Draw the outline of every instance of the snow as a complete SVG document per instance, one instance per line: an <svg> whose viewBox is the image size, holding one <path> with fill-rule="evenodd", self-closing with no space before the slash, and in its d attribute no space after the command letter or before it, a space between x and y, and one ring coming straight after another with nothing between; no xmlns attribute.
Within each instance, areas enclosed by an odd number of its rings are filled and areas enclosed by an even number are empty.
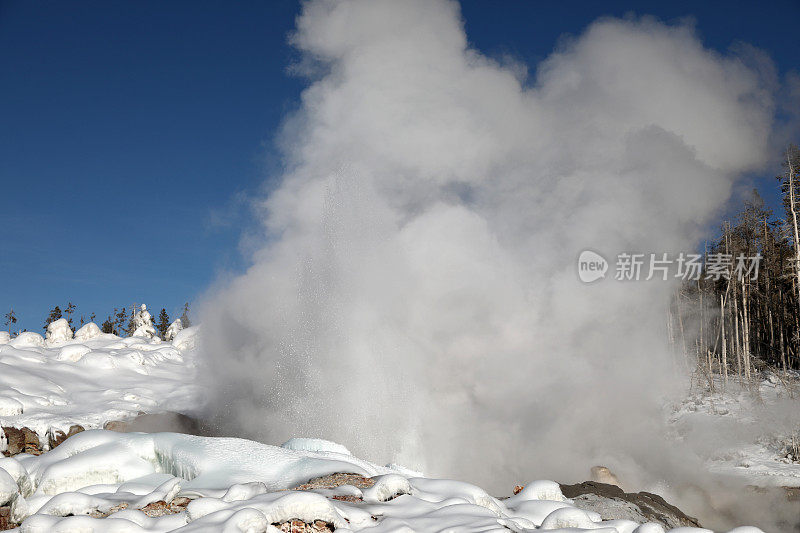
<svg viewBox="0 0 800 533"><path fill-rule="evenodd" d="M140 337L152 339L158 338L158 334L152 323L152 318L150 314L147 310L146 305L142 304L139 311L136 312L133 318L134 330L132 337Z"/></svg>
<svg viewBox="0 0 800 533"><path fill-rule="evenodd" d="M701 447L708 470L715 474L737 478L757 487L800 487L800 462L795 458L788 457L784 447L791 440L792 432L798 430L796 402L800 388L800 376L790 374L785 378L781 378L772 373L765 373L751 390L738 385L732 376L725 392L721 392L723 388L721 379L716 380L714 394L704 390L692 392L679 404L672 406L669 420L681 439L692 439L695 433L702 436L712 427L715 434L723 435L715 445Z"/></svg>
<svg viewBox="0 0 800 533"><path fill-rule="evenodd" d="M178 333L183 329L183 324L182 319L178 318L170 324L165 333L165 340L169 341L173 340Z"/></svg>
<svg viewBox="0 0 800 533"><path fill-rule="evenodd" d="M74 335L74 339L81 342L91 340L98 337L104 335L99 327L93 322L89 322L77 330Z"/></svg>
<svg viewBox="0 0 800 533"><path fill-rule="evenodd" d="M321 439L313 438L296 438L298 437L287 440L282 446L283 448L293 450L302 451L325 452L332 452L347 455L352 455L350 451L345 447L337 443Z"/></svg>
<svg viewBox="0 0 800 533"><path fill-rule="evenodd" d="M91 430L74 435L58 447L40 456L22 455L0 461L0 499L12 500L15 516L23 520L19 532L104 533L122 531L141 532L276 531L271 525L295 519L310 523L322 519L342 533L360 531L383 533L402 531L525 532L537 529L623 533L659 533L661 526L642 526L630 520L602 521L597 513L578 509L557 490L557 484L546 480L529 483L530 489L504 501L489 496L483 489L465 482L405 476L399 472L330 449L319 451L289 449L240 439L201 437L171 433L119 433L103 430ZM355 473L374 478L375 485L363 491L363 502L354 503L330 498L330 490L293 491L288 489L314 478L335 473ZM192 499L184 511L160 516L148 516L138 509L157 501L170 502L179 496ZM342 492L360 494L356 487L342 486ZM751 533L759 530L743 530L736 533ZM124 503L128 508L114 513ZM107 519L96 513L111 513Z"/></svg>
<svg viewBox="0 0 800 533"><path fill-rule="evenodd" d="M194 350L196 343L197 331L197 326L186 328L177 332L172 340L172 344L180 350Z"/></svg>
<svg viewBox="0 0 800 533"><path fill-rule="evenodd" d="M0 468L0 506L6 505L16 498L18 491L18 487L15 479L8 473L4 470Z"/></svg>
<svg viewBox="0 0 800 533"><path fill-rule="evenodd" d="M10 416L14 416L19 415L23 413L23 407L22 403L12 397L4 396L0 396L0 416L5 417Z"/></svg>
<svg viewBox="0 0 800 533"><path fill-rule="evenodd" d="M7 344L15 348L45 347L45 341L42 336L34 332L21 332Z"/></svg>
<svg viewBox="0 0 800 533"><path fill-rule="evenodd" d="M65 342L73 338L73 333L66 319L61 318L48 324L46 332L46 345L52 345Z"/></svg>
<svg viewBox="0 0 800 533"><path fill-rule="evenodd" d="M9 342L0 344L0 426L30 427L45 441L49 429L54 428L66 432L71 425L78 424L86 428L101 428L106 421L131 419L141 412L154 413L167 411L190 412L198 405L199 391L194 383L195 365L193 347L196 328L183 331L178 343L164 342L157 338L139 337L122 338L109 334L102 334L95 324L84 325L72 339L66 321L59 320L52 323L48 329L48 340L33 332L24 332Z"/></svg>

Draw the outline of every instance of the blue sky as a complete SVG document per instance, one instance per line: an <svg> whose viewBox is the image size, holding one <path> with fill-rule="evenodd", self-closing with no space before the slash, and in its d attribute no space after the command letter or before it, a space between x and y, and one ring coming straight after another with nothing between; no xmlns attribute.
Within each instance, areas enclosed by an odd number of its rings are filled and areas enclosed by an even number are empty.
<svg viewBox="0 0 800 533"><path fill-rule="evenodd" d="M85 316L97 312L99 322L115 307L138 302L176 314L185 302L194 300L220 275L246 266L239 252L239 237L251 222L235 195L252 194L281 167L271 143L284 116L296 108L304 81L285 72L297 56L286 41L300 7L296 2L150 1L53 2L0 0L0 229L0 312L13 305L22 327L40 332L49 308L72 301ZM471 44L492 57L510 54L532 66L550 53L561 35L579 33L593 20L602 15L652 14L666 21L692 16L706 45L723 51L735 41L746 41L767 51L783 73L800 68L800 2L557 2L473 0L461 3ZM767 190L773 183L765 178L761 184Z"/></svg>

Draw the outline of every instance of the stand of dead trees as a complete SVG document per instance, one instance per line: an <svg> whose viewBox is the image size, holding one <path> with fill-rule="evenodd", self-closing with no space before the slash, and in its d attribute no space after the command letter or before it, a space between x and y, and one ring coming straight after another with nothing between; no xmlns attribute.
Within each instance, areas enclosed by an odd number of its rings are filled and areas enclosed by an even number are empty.
<svg viewBox="0 0 800 533"><path fill-rule="evenodd" d="M783 172L778 178L783 200L783 212L776 216L766 205L755 189L734 221L723 223L719 240L706 250L706 258L722 253L733 258L728 274L717 279L709 275L705 267L699 279L684 282L673 299L668 323L671 340L689 370L694 369L711 390L721 385L725 388L732 379L750 387L761 370L772 368L785 377L789 373L800 369L800 238L800 149L793 145L784 153ZM741 254L747 257L761 256L757 279L735 274L736 258Z"/></svg>

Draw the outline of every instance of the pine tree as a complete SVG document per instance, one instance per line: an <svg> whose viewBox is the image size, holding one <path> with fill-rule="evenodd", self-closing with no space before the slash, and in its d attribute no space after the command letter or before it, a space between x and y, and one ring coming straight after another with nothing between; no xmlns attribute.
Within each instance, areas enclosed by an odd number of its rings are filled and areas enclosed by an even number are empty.
<svg viewBox="0 0 800 533"><path fill-rule="evenodd" d="M62 312L59 306L55 306L50 312L43 327L46 332L49 324L61 318L62 318Z"/></svg>
<svg viewBox="0 0 800 533"><path fill-rule="evenodd" d="M115 319L114 334L121 336L127 329L129 321L126 308L124 307L117 312L115 311Z"/></svg>
<svg viewBox="0 0 800 533"><path fill-rule="evenodd" d="M73 303L69 302L64 311L66 315L67 320L70 327L71 329L73 326L72 315L76 308L76 307Z"/></svg>
<svg viewBox="0 0 800 533"><path fill-rule="evenodd" d="M187 301L184 306L183 312L180 318L183 326L185 328L187 328L191 326L191 322L188 315L189 313L189 305Z"/></svg>
<svg viewBox="0 0 800 533"><path fill-rule="evenodd" d="M170 319L165 309L163 307L159 314L158 322L156 326L159 332L162 339L164 339L168 328L170 324Z"/></svg>
<svg viewBox="0 0 800 533"><path fill-rule="evenodd" d="M17 323L17 318L14 311L12 306L9 312L4 315L5 319L5 327L6 325L10 334L13 326L13 325Z"/></svg>
<svg viewBox="0 0 800 533"><path fill-rule="evenodd" d="M111 334L115 333L115 324L116 308L113 314L108 316L106 320L102 323L101 328L101 332Z"/></svg>
<svg viewBox="0 0 800 533"><path fill-rule="evenodd" d="M131 337L136 329L136 324L135 322L138 305L134 303L132 306L132 310L129 316L128 321L126 325L125 330L127 336Z"/></svg>

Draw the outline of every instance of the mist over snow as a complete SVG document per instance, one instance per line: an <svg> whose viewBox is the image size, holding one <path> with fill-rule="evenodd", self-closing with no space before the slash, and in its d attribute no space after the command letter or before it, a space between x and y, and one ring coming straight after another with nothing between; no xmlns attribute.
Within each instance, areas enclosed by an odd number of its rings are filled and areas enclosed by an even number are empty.
<svg viewBox="0 0 800 533"><path fill-rule="evenodd" d="M306 2L291 40L304 57L298 67L310 79L298 112L288 118L280 140L286 169L277 186L263 201L264 247L254 254L251 269L210 295L203 311L202 355L213 417L224 431L276 444L300 435L340 442L360 457L470 480L491 490L530 478L585 479L592 464L608 464L632 482L644 483L696 469L687 456L674 453L663 440L662 404L683 381L666 344L665 321L672 283L602 281L587 286L578 280L575 263L581 250L593 249L611 259L619 252L690 252L742 173L765 164L773 114L769 64L707 50L689 25L666 25L651 19L602 19L562 44L540 65L503 65L470 48L458 4L446 0Z"/></svg>

